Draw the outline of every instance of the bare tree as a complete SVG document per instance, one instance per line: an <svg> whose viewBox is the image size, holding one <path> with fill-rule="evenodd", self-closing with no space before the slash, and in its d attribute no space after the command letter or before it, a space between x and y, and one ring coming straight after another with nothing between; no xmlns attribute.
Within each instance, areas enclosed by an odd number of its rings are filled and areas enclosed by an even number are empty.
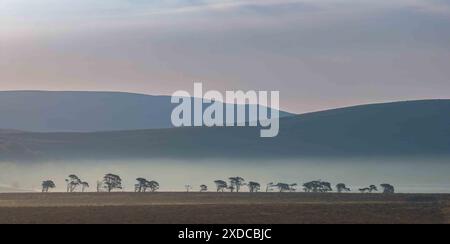
<svg viewBox="0 0 450 244"><path fill-rule="evenodd" d="M340 193L345 192L349 192L351 191L344 183L340 183L336 185L337 192Z"/></svg>
<svg viewBox="0 0 450 244"><path fill-rule="evenodd" d="M43 181L42 184L42 191L43 193L47 193L48 192L50 188L55 188L56 186L54 182L50 180L46 180L48 181Z"/></svg>
<svg viewBox="0 0 450 244"><path fill-rule="evenodd" d="M217 180L213 182L215 183L217 188L217 192L223 192L226 188L227 190L228 186L226 182L222 180Z"/></svg>
<svg viewBox="0 0 450 244"><path fill-rule="evenodd" d="M239 192L242 185L244 185L244 181L246 181L241 177L231 177L229 178L230 182L230 187L233 187L229 189L233 192L235 189L237 193L238 192Z"/></svg>
<svg viewBox="0 0 450 244"><path fill-rule="evenodd" d="M106 174L103 179L103 184L107 190L109 192L110 192L115 189L122 189L122 180L120 177L120 176L112 174Z"/></svg>
<svg viewBox="0 0 450 244"><path fill-rule="evenodd" d="M379 185L383 188L383 193L386 194L393 194L395 193L395 189L394 186L393 186L389 184L383 184Z"/></svg>
<svg viewBox="0 0 450 244"><path fill-rule="evenodd" d="M246 185L248 185L249 191L253 193L253 192L257 192L259 191L261 187L259 183L251 181Z"/></svg>
<svg viewBox="0 0 450 244"><path fill-rule="evenodd" d="M200 186L200 192L207 192L208 190L208 186L207 186L203 184L203 185Z"/></svg>

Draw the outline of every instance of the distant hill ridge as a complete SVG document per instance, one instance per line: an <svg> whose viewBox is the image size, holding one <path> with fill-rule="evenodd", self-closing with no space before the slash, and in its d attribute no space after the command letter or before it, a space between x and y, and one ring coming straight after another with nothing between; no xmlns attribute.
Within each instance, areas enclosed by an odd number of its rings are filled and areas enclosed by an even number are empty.
<svg viewBox="0 0 450 244"><path fill-rule="evenodd" d="M0 128L39 132L82 132L150 129L171 128L172 124L170 119L172 111L176 104L171 104L171 96L154 96L141 94L117 92L49 91L1 91L0 96ZM280 117L291 116L292 114L280 111Z"/></svg>
<svg viewBox="0 0 450 244"><path fill-rule="evenodd" d="M274 138L259 138L259 128L244 127L216 128L180 128L87 133L12 133L0 134L0 160L66 160L125 159L178 158L182 159L229 158L258 158L273 159L315 157L372 157L401 156L411 157L420 155L428 157L441 156L450 157L450 100L426 100L366 105L330 110L283 118L280 121L280 134Z"/></svg>

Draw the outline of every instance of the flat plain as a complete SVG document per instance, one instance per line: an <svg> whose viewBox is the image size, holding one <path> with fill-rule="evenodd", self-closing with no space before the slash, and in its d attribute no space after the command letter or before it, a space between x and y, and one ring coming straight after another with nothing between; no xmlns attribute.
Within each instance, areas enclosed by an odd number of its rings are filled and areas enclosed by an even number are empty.
<svg viewBox="0 0 450 244"><path fill-rule="evenodd" d="M450 223L450 194L397 194L393 195L373 194L333 194L289 193L170 193L159 193L29 193L10 193L0 194L0 224L360 224L419 224Z"/></svg>

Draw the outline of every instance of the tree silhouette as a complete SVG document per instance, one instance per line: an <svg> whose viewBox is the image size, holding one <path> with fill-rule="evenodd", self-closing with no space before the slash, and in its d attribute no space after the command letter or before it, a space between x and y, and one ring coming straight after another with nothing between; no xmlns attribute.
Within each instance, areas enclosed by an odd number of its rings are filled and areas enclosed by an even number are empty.
<svg viewBox="0 0 450 244"><path fill-rule="evenodd" d="M246 181L241 177L231 177L229 178L230 182L230 186L229 188L231 191L232 193L235 189L238 193L242 185L244 185L244 181Z"/></svg>
<svg viewBox="0 0 450 244"><path fill-rule="evenodd" d="M296 183L290 185L290 190L291 192L295 192L297 189L295 188L299 185Z"/></svg>
<svg viewBox="0 0 450 244"><path fill-rule="evenodd" d="M303 185L304 191L307 192L319 192L319 190L321 186L321 185L320 181L310 181L312 182L308 182L304 184Z"/></svg>
<svg viewBox="0 0 450 244"><path fill-rule="evenodd" d="M148 188L148 184L149 182L144 178L137 178L138 184L135 185L135 192L146 192L147 186Z"/></svg>
<svg viewBox="0 0 450 244"><path fill-rule="evenodd" d="M88 182L81 182L82 190L82 192L85 192L85 189L90 187Z"/></svg>
<svg viewBox="0 0 450 244"><path fill-rule="evenodd" d="M295 192L296 190L296 188L294 188L298 185L296 183L292 184L283 183L279 183L275 185L273 184L270 185L270 188L274 187L278 188L279 192Z"/></svg>
<svg viewBox="0 0 450 244"><path fill-rule="evenodd" d="M290 191L290 189L289 184L283 183L279 183L275 186L278 187L280 193L281 192Z"/></svg>
<svg viewBox="0 0 450 244"><path fill-rule="evenodd" d="M120 176L112 174L106 174L103 179L103 184L106 188L108 192L110 192L115 189L122 189L122 180L120 177Z"/></svg>
<svg viewBox="0 0 450 244"><path fill-rule="evenodd" d="M56 186L54 182L50 180L46 180L48 181L43 181L42 184L42 191L43 193L47 193L48 192L50 188L55 188Z"/></svg>
<svg viewBox="0 0 450 244"><path fill-rule="evenodd" d="M149 181L148 184L148 188L150 188L151 192L156 192L160 187L159 183L155 181Z"/></svg>
<svg viewBox="0 0 450 244"><path fill-rule="evenodd" d="M315 181L313 181L303 184L303 188L305 192L309 192L320 193L332 191L332 188L330 183L319 180Z"/></svg>
<svg viewBox="0 0 450 244"><path fill-rule="evenodd" d="M370 186L366 188L362 188L358 190L362 193L368 193L366 192L371 193L375 191L378 191L377 187L374 185L370 185Z"/></svg>
<svg viewBox="0 0 450 244"><path fill-rule="evenodd" d="M327 182L321 182L321 192L328 192L333 191L332 186L331 188L331 183Z"/></svg>
<svg viewBox="0 0 450 244"><path fill-rule="evenodd" d="M223 192L226 188L227 190L228 186L226 182L222 180L217 180L213 182L215 183L217 188L217 192Z"/></svg>
<svg viewBox="0 0 450 244"><path fill-rule="evenodd" d="M71 193L75 191L78 185L79 186L82 182L79 177L73 174L68 176L68 179L66 179L67 187L67 192L69 192Z"/></svg>
<svg viewBox="0 0 450 244"><path fill-rule="evenodd" d="M383 188L383 193L386 194L393 194L395 193L395 189L394 186L393 186L389 184L383 184L379 185Z"/></svg>
<svg viewBox="0 0 450 244"><path fill-rule="evenodd" d="M204 185L201 185L200 188L200 192L207 192L208 190L208 186Z"/></svg>
<svg viewBox="0 0 450 244"><path fill-rule="evenodd" d="M261 187L259 183L251 181L248 184L249 191L253 193L253 192L257 192L259 191Z"/></svg>
<svg viewBox="0 0 450 244"><path fill-rule="evenodd" d="M344 183L340 183L336 185L337 192L340 193L345 192L349 192L352 191L348 188L347 187Z"/></svg>

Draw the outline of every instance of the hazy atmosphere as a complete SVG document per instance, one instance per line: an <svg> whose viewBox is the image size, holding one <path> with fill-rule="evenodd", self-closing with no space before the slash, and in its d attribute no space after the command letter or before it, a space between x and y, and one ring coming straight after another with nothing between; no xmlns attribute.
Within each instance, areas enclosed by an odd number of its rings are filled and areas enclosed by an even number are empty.
<svg viewBox="0 0 450 244"><path fill-rule="evenodd" d="M0 177L2 181L0 185L0 191L28 191L40 192L41 188L40 182L44 178L51 178L55 180L57 188L52 191L66 192L65 179L71 174L75 174L84 180L89 182L91 187L85 191L96 192L96 183L107 173L118 173L123 179L123 191L134 191L135 179L141 177L159 182L161 186L160 191L185 191L185 185L189 184L193 187L192 191L200 192L200 185L204 184L209 186L210 191L215 191L214 180L226 180L230 177L241 176L247 181L254 181L262 183L262 191L265 191L265 185L271 182L299 183L298 191L302 191L301 184L315 180L326 180L336 184L344 181L355 193L360 188L374 184L378 185L388 182L395 185L398 192L403 193L450 193L450 180L448 176L450 169L447 158L441 159L437 158L427 159L427 164L422 163L426 160L422 158L397 159L391 158L379 158L373 159L359 158L341 160L307 159L270 161L258 160L217 160L212 159L200 160L162 160L128 161L78 161L38 163L23 165L11 163L0 163L1 168ZM249 190L243 188L244 193Z"/></svg>
<svg viewBox="0 0 450 244"><path fill-rule="evenodd" d="M180 89L190 90L194 81L203 81L206 89L281 90L281 109L298 113L365 103L435 98L449 98L450 54L450 1L442 0L256 0L164 0L154 1L132 0L0 0L0 90L85 90L124 91L151 94L169 94Z"/></svg>
<svg viewBox="0 0 450 244"><path fill-rule="evenodd" d="M194 239L199 243L228 238L198 224L269 224L266 228L230 229L230 238L259 240L286 237L292 240L304 237L284 227L280 232L274 224L381 224L450 223L450 0L0 0L0 224L195 224L180 230L156 231L154 236L168 241Z"/></svg>

